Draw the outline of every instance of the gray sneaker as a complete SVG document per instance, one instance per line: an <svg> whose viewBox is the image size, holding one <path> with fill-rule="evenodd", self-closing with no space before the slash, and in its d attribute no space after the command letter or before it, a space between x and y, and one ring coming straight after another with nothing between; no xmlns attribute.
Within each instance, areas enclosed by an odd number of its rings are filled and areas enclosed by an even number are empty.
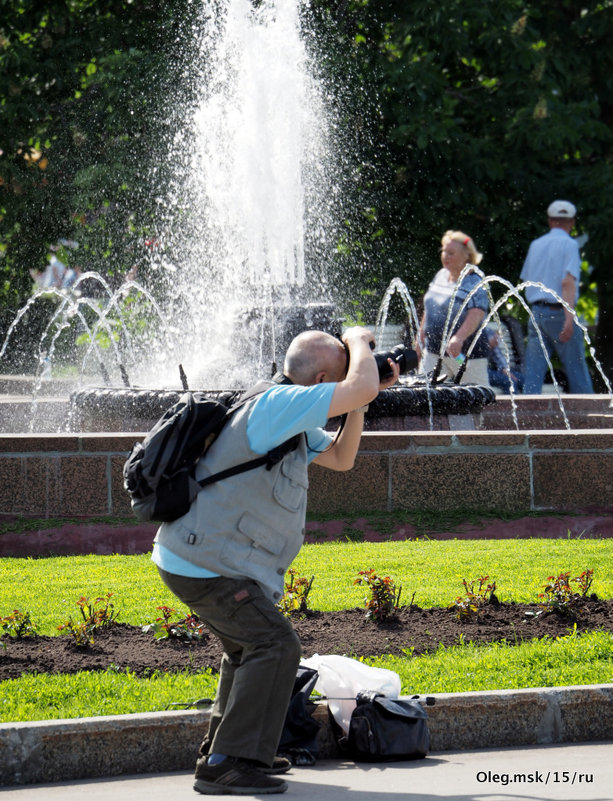
<svg viewBox="0 0 613 801"><path fill-rule="evenodd" d="M194 790L202 794L221 795L247 795L281 793L286 791L288 786L285 781L267 775L247 760L233 757L226 757L221 763L209 766L204 758L198 760L195 773Z"/></svg>

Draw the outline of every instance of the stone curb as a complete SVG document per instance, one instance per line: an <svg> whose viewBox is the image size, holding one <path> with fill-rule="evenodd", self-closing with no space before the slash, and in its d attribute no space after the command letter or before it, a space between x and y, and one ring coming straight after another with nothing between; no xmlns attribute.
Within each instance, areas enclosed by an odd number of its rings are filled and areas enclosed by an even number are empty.
<svg viewBox="0 0 613 801"><path fill-rule="evenodd" d="M0 724L0 785L16 785L153 772L163 772L193 769L197 747L202 738L209 718L209 710L186 710L50 721ZM427 707L432 751L458 750L608 740L613 739L613 684L442 694L432 694L436 705ZM313 716L322 724L319 735L319 758L339 758L326 703L319 702Z"/></svg>

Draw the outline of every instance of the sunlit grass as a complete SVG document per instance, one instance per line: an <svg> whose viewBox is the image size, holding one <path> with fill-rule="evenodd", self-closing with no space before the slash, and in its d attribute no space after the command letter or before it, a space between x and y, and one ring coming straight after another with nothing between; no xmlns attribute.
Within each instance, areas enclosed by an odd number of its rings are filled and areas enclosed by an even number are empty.
<svg viewBox="0 0 613 801"><path fill-rule="evenodd" d="M548 576L570 570L573 577L590 568L594 569L593 591L603 598L613 598L613 540L565 540L524 539L520 540L427 540L380 543L323 543L303 548L292 566L301 574L315 577L309 600L312 608L326 611L362 605L364 589L351 583L361 569L373 568L378 575L390 575L402 589L402 600L407 604L415 592L414 603L422 607L446 606L463 590L462 581L488 575L497 585L496 593L500 601L535 602Z"/></svg>
<svg viewBox="0 0 613 801"><path fill-rule="evenodd" d="M441 644L437 651L424 657L405 657L389 656L365 662L395 671L401 678L402 694L422 694L446 692L461 692L610 683L613 679L613 633L600 631L580 634L570 633L566 636L554 639L544 638L518 644L499 642L487 645L467 644L445 648Z"/></svg>
<svg viewBox="0 0 613 801"><path fill-rule="evenodd" d="M548 576L568 571L574 576L589 568L594 570L593 592L602 598L613 598L613 539L521 540L428 540L375 543L332 542L304 546L293 565L299 575L315 576L309 599L310 608L326 611L363 606L364 588L352 583L360 570L373 568L377 574L390 576L402 590L401 602L409 603L414 593L414 603L422 607L447 606L462 590L462 580L487 575L497 584L496 593L501 601L535 602ZM121 555L106 556L96 555L36 559L0 558L0 618L17 609L29 613L42 634L56 634L58 625L78 613L76 602L82 595L94 599L110 592L121 621L139 626L157 617L156 606L167 605L182 613L187 611L162 583L148 554L131 556Z"/></svg>
<svg viewBox="0 0 613 801"><path fill-rule="evenodd" d="M387 656L363 660L368 664L395 671L401 679L401 695L459 692L608 683L613 680L613 635L607 631L578 634L572 632L555 640L548 638L519 644L497 643L486 646L469 643L446 648L442 646L427 656L413 657L409 651L405 657ZM133 672L110 669L104 672L82 672L70 675L25 675L18 679L0 682L0 721L26 721L162 711L178 704L190 704L204 698L213 699L216 687L216 676L207 671L194 674L183 671L176 673L154 673L148 678L138 678Z"/></svg>
<svg viewBox="0 0 613 801"><path fill-rule="evenodd" d="M109 670L105 671L83 671L72 674L26 674L17 679L0 682L0 721L29 721L151 712L177 707L173 704L190 704L205 698L214 699L218 678L208 670L192 675L185 671L170 673L154 672L151 676L140 678L128 670Z"/></svg>
<svg viewBox="0 0 613 801"><path fill-rule="evenodd" d="M577 576L589 568L595 570L592 591L602 598L613 598L613 539L438 541L427 540L381 543L324 543L304 546L293 566L299 575L315 576L308 607L325 611L363 606L364 588L353 583L360 570L373 568L378 575L390 575L403 589L401 601L415 603L423 607L449 605L462 590L462 580L488 575L496 584L500 601L535 602L548 576L568 571ZM518 644L504 643L482 646L466 643L416 658L409 650L404 657L385 656L364 661L399 673L403 694L449 692L613 682L613 636L605 631ZM33 559L0 559L0 618L16 609L29 614L41 634L57 634L57 627L71 616L78 619L77 600L83 595L93 600L110 592L121 622L142 626L157 616L156 607L166 604L181 613L188 612L163 585L148 555L88 556ZM216 678L210 671L192 675L187 671L138 678L128 670L113 668L103 672L84 672L71 675L25 675L15 680L0 682L0 721L35 720L160 711L175 703L188 703L215 696Z"/></svg>

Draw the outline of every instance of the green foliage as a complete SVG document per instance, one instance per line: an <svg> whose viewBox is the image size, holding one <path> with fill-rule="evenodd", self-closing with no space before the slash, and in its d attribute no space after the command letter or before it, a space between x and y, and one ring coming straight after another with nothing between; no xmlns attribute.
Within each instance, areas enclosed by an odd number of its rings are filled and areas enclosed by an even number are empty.
<svg viewBox="0 0 613 801"><path fill-rule="evenodd" d="M82 518L74 517L50 518L38 518L16 517L12 519L3 520L0 524L0 538L4 533L17 532L25 532L42 530L55 528L71 524L77 525L83 523ZM87 519L87 525L95 524L122 525L130 524L134 525L134 516L116 516L112 517L108 516L94 516Z"/></svg>
<svg viewBox="0 0 613 801"><path fill-rule="evenodd" d="M80 672L73 674L25 674L18 679L0 682L0 722L90 717L109 715L143 713L166 710L174 704L205 696L214 698L218 678L209 670L194 672L188 671L172 673L156 671L147 676L138 676L129 669L110 668L106 671Z"/></svg>
<svg viewBox="0 0 613 801"><path fill-rule="evenodd" d="M76 603L80 611L82 620L74 621L71 615L65 623L58 626L58 631L65 631L72 636L75 643L78 647L87 647L94 643L94 634L99 630L104 630L110 628L117 622L118 614L111 600L113 593L109 592L103 597L97 597L92 604L86 596L81 596Z"/></svg>
<svg viewBox="0 0 613 801"><path fill-rule="evenodd" d="M156 4L145 0L77 0L28 5L16 0L3 0L0 24L0 124L4 135L0 151L0 308L9 307L0 318L1 330L31 292L29 269L43 267L50 246L63 237L79 241L78 266L110 275L123 272L145 259L145 237L151 233L156 203L169 183L167 150L173 135L173 126L182 126L179 110L188 110L193 87L187 78L195 61L198 44L190 0Z"/></svg>
<svg viewBox="0 0 613 801"><path fill-rule="evenodd" d="M613 636L607 632L577 633L572 629L567 636L554 639L547 638L515 645L505 641L487 646L478 646L471 643L446 648L440 645L433 653L416 658L410 653L402 657L387 656L363 660L368 664L392 670L400 674L402 694L479 691L608 683L613 659ZM215 696L217 677L211 671L168 673L154 672L148 677L138 677L131 671L112 668L103 672L84 672L68 675L44 674L24 675L18 679L0 682L0 722L28 721L150 712L188 703L189 699Z"/></svg>
<svg viewBox="0 0 613 801"><path fill-rule="evenodd" d="M576 629L571 629L565 637L537 639L519 644L505 641L484 646L470 642L447 648L441 645L431 654L417 658L408 653L405 657L388 656L378 659L367 659L366 663L396 671L401 677L401 694L420 694L518 689L530 687L549 687L609 683L611 676L611 661L613 657L613 635L608 632L596 632L577 634Z"/></svg>
<svg viewBox="0 0 613 801"><path fill-rule="evenodd" d="M495 598L496 582L486 584L489 578L487 575L470 581L463 579L465 594L457 597L449 607L455 610L458 619L469 619L478 618L482 610L485 605L493 602Z"/></svg>
<svg viewBox="0 0 613 801"><path fill-rule="evenodd" d="M442 541L423 540L386 543L330 543L304 546L294 568L297 575L305 567L318 578L315 609L342 609L357 605L360 588L351 581L365 561L381 574L388 570L419 587L421 606L442 606L461 577L478 563L495 576L508 595L505 600L532 601L542 583L542 564L569 564L580 593L585 595L594 587L601 597L613 597L613 580L609 568L613 554L612 540L566 540ZM437 650L416 660L409 651L404 658L386 657L364 661L399 672L403 693L457 692L525 687L604 683L610 680L610 667L613 656L613 637L608 631L577 635L575 627L567 637L515 645L504 642L489 646L476 646L471 643ZM122 620L142 626L144 611L152 602L169 609L159 617L172 628L174 610L168 605L171 596L152 567L149 555L121 556L116 555L33 559L0 559L0 609L29 606L43 633L52 633L67 598L85 590L79 606L83 619L97 619L98 602L105 602L103 618L114 617L105 588L110 586L122 603ZM154 711L215 694L216 678L210 672L169 674L155 673L141 679L129 670L111 668L107 671L69 675L24 675L20 679L0 682L0 721L37 720ZM595 566L593 574L579 567L587 560ZM44 595L32 590L45 585ZM100 595L92 605L87 596Z"/></svg>
<svg viewBox="0 0 613 801"><path fill-rule="evenodd" d="M317 581L313 588L311 603L317 609L340 609L361 605L362 595L359 587L348 586L347 576L356 576L366 563L379 575L392 575L398 583L415 591L420 606L424 608L433 606L444 607L453 598L466 575L474 575L475 565L497 582L499 600L533 603L541 590L543 565L549 565L552 573L558 565L566 565L578 575L587 562L595 568L597 577L595 590L600 597L613 597L613 577L608 567L613 556L613 540L558 540L436 540L421 539L416 541L343 543L323 542L303 547L292 566L301 573L315 574Z"/></svg>
<svg viewBox="0 0 613 801"><path fill-rule="evenodd" d="M354 580L354 584L366 586L370 594L364 600L367 619L379 622L394 619L397 615L400 601L401 587L396 588L395 581L388 576L379 577L372 568L359 571L358 577Z"/></svg>
<svg viewBox="0 0 613 801"><path fill-rule="evenodd" d="M574 616L579 613L581 599L586 597L588 592L592 585L594 570L589 569L582 572L580 576L570 578L572 572L569 571L548 577L547 583L543 587L543 592L538 596L546 609L554 611L561 615ZM575 591L571 586L571 582L578 584L580 592Z"/></svg>
<svg viewBox="0 0 613 801"><path fill-rule="evenodd" d="M38 631L38 627L32 620L29 612L23 612L16 608L12 613L4 617L0 617L0 629L8 636L18 639L35 637Z"/></svg>
<svg viewBox="0 0 613 801"><path fill-rule="evenodd" d="M595 571L594 590L601 598L613 598L613 577L610 566L613 555L613 540L607 539L436 541L423 539L418 541L321 543L304 546L291 566L300 575L316 575L309 596L309 606L322 610L345 609L361 605L364 591L352 581L366 563L379 575L392 575L398 583L413 588L421 608L446 606L466 575L473 575L476 564L505 590L500 601L533 602L542 589L544 565L553 573L562 564L578 577L588 562ZM94 555L32 559L0 558L0 616L16 608L27 609L39 626L41 634L54 634L76 597L101 597L110 591L121 600L121 618L124 623L141 626L148 622L148 610L164 605L176 608L184 617L191 612L188 608L177 604L177 600L161 581L148 554L138 555ZM36 593L33 588L46 587L46 593Z"/></svg>
<svg viewBox="0 0 613 801"><path fill-rule="evenodd" d="M200 641L207 636L207 631L205 626L196 614L192 613L182 619L173 622L171 618L177 614L175 609L163 605L156 608L162 613L153 622L142 627L143 632L152 632L157 639L184 639L190 641Z"/></svg>
<svg viewBox="0 0 613 801"><path fill-rule="evenodd" d="M289 617L293 614L302 614L306 612L308 607L308 598L314 579L314 575L309 579L303 576L298 576L297 571L293 568L288 569L284 589L284 593L277 605L282 614Z"/></svg>
<svg viewBox="0 0 613 801"><path fill-rule="evenodd" d="M553 197L568 197L579 205L579 227L590 234L584 253L599 300L597 353L613 366L613 290L607 281L612 240L610 188L613 176L613 31L610 24L611 0L500 2L365 0L314 0L303 14L309 44L315 51L341 136L337 161L342 165L345 218L334 255L339 272L335 287L350 319L372 321L382 290L398 274L417 298L438 266L437 248L442 232L450 227L467 229L485 255L484 269L515 281L530 240L546 228L544 210ZM191 76L200 73L198 23L191 0L155 4L145 0L55 0L44 5L3 0L0 27L0 123L3 135L0 157L0 331L5 328L31 291L30 268L43 266L50 246L63 236L80 242L79 266L119 275L138 263L140 279L153 269L145 255L145 240L156 236L159 218L170 213L161 198L182 189L172 185L168 154L175 135L184 130L199 87ZM316 233L307 231L312 262L320 263Z"/></svg>
<svg viewBox="0 0 613 801"><path fill-rule="evenodd" d="M598 352L613 369L612 335L613 295L608 278L608 255L613 245L610 186L613 179L613 119L609 99L613 93L613 35L610 0L553 4L544 0L481 3L456 0L401 2L397 0L355 0L337 5L320 0L335 18L343 48L336 57L350 61L355 95L367 101L352 109L352 123L368 131L361 139L364 149L359 155L360 217L349 219L347 251L354 249L354 285L356 290L365 284L378 293L396 274L404 279L414 297L419 297L438 267L437 249L442 233L449 228L467 230L485 256L482 268L516 283L530 240L546 231L545 209L554 197L572 198L579 208L578 229L590 233L584 256L594 269L590 282L598 284L599 316Z"/></svg>

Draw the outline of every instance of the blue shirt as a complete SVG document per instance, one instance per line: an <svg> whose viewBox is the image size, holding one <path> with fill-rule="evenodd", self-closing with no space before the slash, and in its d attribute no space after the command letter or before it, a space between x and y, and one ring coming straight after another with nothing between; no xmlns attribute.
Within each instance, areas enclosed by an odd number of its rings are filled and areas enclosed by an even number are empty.
<svg viewBox="0 0 613 801"><path fill-rule="evenodd" d="M256 453L263 454L297 434L304 432L307 439L307 446L310 462L328 446L332 438L323 428L327 421L330 404L336 383L322 383L311 386L293 385L274 385L263 393L253 407L247 425L247 435L250 448ZM151 558L156 565L169 573L194 578L211 578L219 575L204 568L199 567L177 556L166 548L155 543Z"/></svg>
<svg viewBox="0 0 613 801"><path fill-rule="evenodd" d="M450 316L446 340L463 324L469 309L478 308L486 312L490 309L486 290L481 286L468 302L456 325L452 328L456 316L470 292L483 280L476 273L467 273L459 286L454 282L449 282L449 272L445 267L437 272L424 297L424 305L426 322L425 329L427 350L431 353L440 354L441 343L450 304L453 297L453 305ZM477 343L471 353L471 357L476 358L488 357L489 347L485 331L479 337ZM463 344L462 352L466 353L474 338L470 335Z"/></svg>
<svg viewBox="0 0 613 801"><path fill-rule="evenodd" d="M530 246L520 276L521 281L531 281L543 283L545 288L533 287L526 287L525 296L528 303L532 304L538 301L543 301L551 303L558 302L562 295L562 282L568 273L575 278L577 289L575 299L575 304L577 299L581 267L581 261L578 244L567 232L559 228L553 228L548 233L533 241ZM551 289L557 294L557 298L546 290Z"/></svg>

